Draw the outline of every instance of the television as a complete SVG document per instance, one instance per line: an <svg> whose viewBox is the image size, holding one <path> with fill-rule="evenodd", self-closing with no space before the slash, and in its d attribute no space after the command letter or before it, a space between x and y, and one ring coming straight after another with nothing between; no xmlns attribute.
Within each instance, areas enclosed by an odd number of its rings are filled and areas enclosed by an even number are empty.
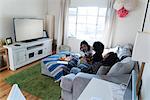
<svg viewBox="0 0 150 100"><path fill-rule="evenodd" d="M43 19L29 18L15 18L13 19L14 27L15 40L16 42L25 41L30 41L38 39L43 37Z"/></svg>

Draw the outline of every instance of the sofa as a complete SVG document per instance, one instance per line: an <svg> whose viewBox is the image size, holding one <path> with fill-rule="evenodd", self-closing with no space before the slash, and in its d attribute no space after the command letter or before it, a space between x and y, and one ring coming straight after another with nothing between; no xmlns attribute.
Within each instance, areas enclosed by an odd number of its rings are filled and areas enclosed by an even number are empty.
<svg viewBox="0 0 150 100"><path fill-rule="evenodd" d="M105 68L108 68L104 66L100 66L100 67L96 74L92 74L80 72L76 74L71 73L67 75L62 77L61 80L60 86L62 90L61 91L61 98L64 100L77 100L80 95L88 84L92 78L96 78L104 80L120 85L120 84L126 86L127 86L131 75L132 70L135 68L136 62L132 61L131 58L132 47L130 44L122 46L117 46L113 48L109 49L107 49L103 52L106 54L108 52L113 52L117 53L118 57L119 57L120 61L113 65L109 71L105 71ZM136 70L137 72L137 68L136 66ZM115 99L118 100L120 99ZM105 73L106 72L108 73Z"/></svg>

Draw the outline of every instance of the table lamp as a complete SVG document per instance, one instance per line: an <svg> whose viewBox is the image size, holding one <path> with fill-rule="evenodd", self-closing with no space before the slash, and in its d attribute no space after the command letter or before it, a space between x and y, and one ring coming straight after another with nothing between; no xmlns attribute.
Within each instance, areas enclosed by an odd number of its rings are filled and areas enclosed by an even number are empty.
<svg viewBox="0 0 150 100"><path fill-rule="evenodd" d="M133 49L132 58L132 60L142 62L140 70L138 74L138 77L136 87L136 93L139 97L140 89L140 87L139 89L141 81L144 68L145 64L145 63L150 62L150 33L142 32L138 32L136 37Z"/></svg>

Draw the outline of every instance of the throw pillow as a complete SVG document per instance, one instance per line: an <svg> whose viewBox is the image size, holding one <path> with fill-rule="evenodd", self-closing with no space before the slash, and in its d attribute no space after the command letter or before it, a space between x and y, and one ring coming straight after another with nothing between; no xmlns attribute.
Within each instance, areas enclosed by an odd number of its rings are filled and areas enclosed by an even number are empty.
<svg viewBox="0 0 150 100"><path fill-rule="evenodd" d="M106 75L109 71L111 67L112 66L101 66L97 72L96 74L100 76L101 75Z"/></svg>
<svg viewBox="0 0 150 100"><path fill-rule="evenodd" d="M131 44L126 44L122 47L125 48L126 48L130 50L131 52L133 48L133 45Z"/></svg>
<svg viewBox="0 0 150 100"><path fill-rule="evenodd" d="M116 75L125 74L129 74L132 70L134 66L135 62L131 60L131 57L128 57L126 58L120 62L119 62L115 64L114 64L107 74L108 75Z"/></svg>
<svg viewBox="0 0 150 100"><path fill-rule="evenodd" d="M133 62L131 57L127 57L120 62L125 63L129 63L131 61L131 66L135 66L133 65L132 64L134 64L134 60Z"/></svg>
<svg viewBox="0 0 150 100"><path fill-rule="evenodd" d="M127 57L131 57L131 53L130 49L121 47L119 48L118 57L121 61L122 60Z"/></svg>

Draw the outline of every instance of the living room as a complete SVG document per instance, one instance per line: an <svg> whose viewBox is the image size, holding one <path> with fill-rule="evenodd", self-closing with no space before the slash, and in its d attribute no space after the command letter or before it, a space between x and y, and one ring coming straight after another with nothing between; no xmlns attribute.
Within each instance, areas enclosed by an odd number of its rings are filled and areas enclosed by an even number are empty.
<svg viewBox="0 0 150 100"><path fill-rule="evenodd" d="M14 25L13 18L29 18L44 19L43 30L46 30L46 32L49 37L49 41L54 43L48 43L48 45L53 45L52 49L58 53L60 45L68 45L71 49L72 52L80 52L80 42L83 40L87 40L91 47L94 41L101 41L105 46L105 48L111 48L115 47L119 45L124 46L122 45L130 44L134 45L135 39L138 32L149 32L149 20L146 18L149 14L149 9L146 13L147 4L150 0L124 0L132 5L127 5L127 9L123 15L119 15L118 8L123 6L126 8L125 4L120 3L121 0L115 0L116 6L110 6L110 11L114 11L113 15L106 10L101 10L101 17L106 18L102 21L98 21L105 24L100 24L100 32L102 27L107 28L106 32L105 37L100 37L103 35L98 35L93 31L97 32L93 26L87 27L94 30L90 31L85 31L89 34L87 36L81 32L78 32L82 34L74 33L78 30L73 29L73 25L69 28L64 25L65 21L62 19L66 19L65 14L67 14L64 9L70 8L76 8L80 9L84 11L85 10L81 8L92 7L92 17L96 11L95 9L98 9L100 13L100 8L108 8L108 2L112 2L109 0L70 0L15 0L7 0L3 1L1 0L0 7L0 39L4 41L11 36L12 44L16 43L14 32ZM148 81L150 77L149 71L150 71L149 67L149 63L146 63L142 78L142 82L141 95L144 100L149 100L150 96L148 95L149 93ZM11 76L13 72L15 74L33 66L42 61L38 60L37 62L33 62L34 60L30 59L32 60L33 63L30 62L19 65L16 67L20 66L19 68L12 71L13 67L10 68L11 70L4 70L0 72L0 81L6 78L6 76ZM6 99L9 93L11 85L7 91L7 95L4 96L4 92L0 93L0 99ZM75 9L73 9L74 13L69 13L73 20L68 26L74 23L77 17L73 19L73 16L78 13L75 13ZM38 42L37 45L38 47L43 48L47 47L46 43L46 47L43 42ZM3 81L0 86L0 92L5 89ZM93 19L89 23L95 24ZM67 35L66 28L70 29ZM8 45L4 45L4 47L11 46L6 43ZM13 58L8 62L11 64ZM37 51L42 49L36 49L33 51ZM90 32L95 34L91 36ZM83 22L84 18L79 21ZM111 15L108 17L106 13ZM29 43L31 48L33 45ZM47 51L51 54L51 50ZM55 83L59 86L58 82ZM27 95L32 94L24 93ZM57 94L61 97L60 93ZM39 98L34 97L38 100ZM100 23L95 23L98 25ZM57 45L56 49L54 47ZM25 76L21 78L26 78ZM51 99L50 97L46 99ZM104 25L108 25L107 27ZM28 53L30 54L30 50ZM43 56L47 56L47 54ZM148 15L145 17L146 14ZM71 31L74 30L74 32ZM110 19L108 20L105 19Z"/></svg>

